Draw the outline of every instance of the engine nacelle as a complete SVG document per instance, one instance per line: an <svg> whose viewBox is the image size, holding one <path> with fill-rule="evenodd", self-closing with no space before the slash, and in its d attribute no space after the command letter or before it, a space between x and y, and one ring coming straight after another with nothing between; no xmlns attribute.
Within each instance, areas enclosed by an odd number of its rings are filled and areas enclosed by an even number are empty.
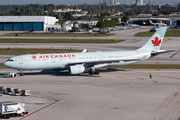
<svg viewBox="0 0 180 120"><path fill-rule="evenodd" d="M77 74L84 73L89 71L89 68L87 67L85 67L81 65L78 65L74 66L70 66L69 69L69 73L72 74Z"/></svg>

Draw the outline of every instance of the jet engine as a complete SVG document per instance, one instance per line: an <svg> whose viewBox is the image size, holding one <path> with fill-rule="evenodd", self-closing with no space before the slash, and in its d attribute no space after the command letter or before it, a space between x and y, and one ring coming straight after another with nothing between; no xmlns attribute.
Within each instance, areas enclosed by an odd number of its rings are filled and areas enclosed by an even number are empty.
<svg viewBox="0 0 180 120"><path fill-rule="evenodd" d="M81 65L78 65L74 66L70 66L69 69L69 73L72 74L79 74L84 73L89 71L89 68L87 67L85 67Z"/></svg>

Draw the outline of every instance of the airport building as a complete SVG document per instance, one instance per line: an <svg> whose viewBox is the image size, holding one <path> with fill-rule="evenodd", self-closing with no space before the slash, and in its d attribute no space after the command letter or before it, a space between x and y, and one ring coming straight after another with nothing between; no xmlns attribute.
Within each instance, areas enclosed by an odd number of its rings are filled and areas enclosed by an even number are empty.
<svg viewBox="0 0 180 120"><path fill-rule="evenodd" d="M168 25L169 26L175 25L179 27L180 27L180 15L173 16L169 16L170 15L166 16L154 16L156 17L152 16L148 17L149 16L138 16L130 17L128 21L128 23L133 24L137 24L143 26L152 25L150 24L150 20L154 23L164 23Z"/></svg>
<svg viewBox="0 0 180 120"><path fill-rule="evenodd" d="M62 30L67 31L72 30L73 24L72 22L68 21L67 21L63 24L62 29Z"/></svg>
<svg viewBox="0 0 180 120"><path fill-rule="evenodd" d="M138 6L143 5L143 0L136 0L136 5Z"/></svg>
<svg viewBox="0 0 180 120"><path fill-rule="evenodd" d="M118 0L100 0L100 4L102 5L111 6L116 5L117 1Z"/></svg>
<svg viewBox="0 0 180 120"><path fill-rule="evenodd" d="M135 18L130 18L128 21L128 23L133 24L137 24L143 26L151 25L150 23L150 19L153 23L164 23L168 25L169 26L171 26L172 22L172 20L168 18L161 18L147 17L139 17Z"/></svg>
<svg viewBox="0 0 180 120"><path fill-rule="evenodd" d="M45 31L58 29L59 31L61 28L62 27L58 24L57 23L58 19L54 18L56 17L46 16L0 16L0 31L26 31L30 30L39 31Z"/></svg>
<svg viewBox="0 0 180 120"><path fill-rule="evenodd" d="M79 23L77 24L89 24L89 26L93 26L97 25L98 21L99 20L77 20L75 21Z"/></svg>

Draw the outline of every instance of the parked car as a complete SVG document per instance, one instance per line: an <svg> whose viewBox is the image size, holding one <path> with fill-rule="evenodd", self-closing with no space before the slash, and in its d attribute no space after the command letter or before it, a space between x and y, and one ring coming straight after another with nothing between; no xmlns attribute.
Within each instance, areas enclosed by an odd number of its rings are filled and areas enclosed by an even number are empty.
<svg viewBox="0 0 180 120"><path fill-rule="evenodd" d="M109 32L110 34L110 29L106 29L108 34Z"/></svg>
<svg viewBox="0 0 180 120"><path fill-rule="evenodd" d="M155 32L160 28L153 27L155 28L150 29L149 32Z"/></svg>
<svg viewBox="0 0 180 120"><path fill-rule="evenodd" d="M100 30L100 28L93 28L94 33L95 32L99 32Z"/></svg>
<svg viewBox="0 0 180 120"><path fill-rule="evenodd" d="M29 33L35 31L33 29L29 29L28 31Z"/></svg>
<svg viewBox="0 0 180 120"><path fill-rule="evenodd" d="M69 34L70 33L74 32L74 30L68 30Z"/></svg>
<svg viewBox="0 0 180 120"><path fill-rule="evenodd" d="M88 33L92 33L93 31L91 28L88 32Z"/></svg>
<svg viewBox="0 0 180 120"><path fill-rule="evenodd" d="M107 33L107 30L105 30L101 31L105 34Z"/></svg>

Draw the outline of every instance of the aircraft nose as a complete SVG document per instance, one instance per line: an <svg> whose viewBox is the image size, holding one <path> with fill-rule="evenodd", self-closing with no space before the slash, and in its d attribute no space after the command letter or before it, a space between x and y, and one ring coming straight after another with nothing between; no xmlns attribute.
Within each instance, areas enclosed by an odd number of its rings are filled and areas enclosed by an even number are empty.
<svg viewBox="0 0 180 120"><path fill-rule="evenodd" d="M8 67L8 62L4 62L3 65L7 67Z"/></svg>

